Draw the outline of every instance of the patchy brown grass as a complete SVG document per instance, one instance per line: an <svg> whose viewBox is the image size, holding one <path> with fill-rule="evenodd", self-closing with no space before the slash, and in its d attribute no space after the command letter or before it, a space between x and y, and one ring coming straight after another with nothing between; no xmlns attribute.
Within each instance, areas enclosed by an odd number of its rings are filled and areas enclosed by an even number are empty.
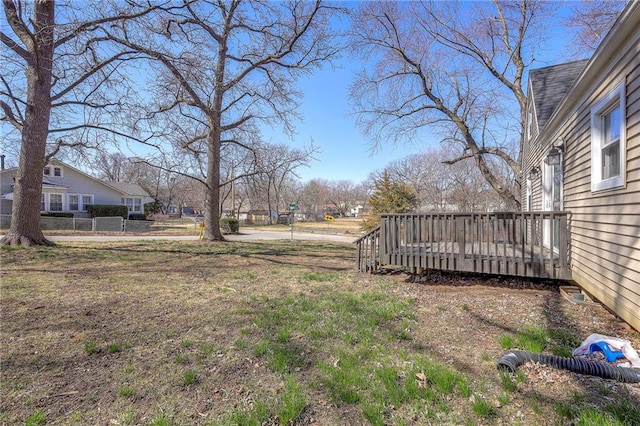
<svg viewBox="0 0 640 426"><path fill-rule="evenodd" d="M638 405L638 387L538 366L523 367L524 375L505 379L494 366L503 351L500 340L530 327L563 331L579 340L594 332L630 339L637 349L640 338L600 307L571 304L560 296L553 284L545 282L433 273L420 283L412 283L401 273L379 276L356 274L353 245L293 241L210 244L199 242L138 242L118 243L65 243L53 248L2 249L2 283L0 420L4 424L37 424L42 414L47 424L177 424L309 424L330 425L393 424L570 424L593 405L605 411L609 402L622 399ZM442 375L453 378L453 388L448 389ZM552 336L547 349L558 343Z"/></svg>

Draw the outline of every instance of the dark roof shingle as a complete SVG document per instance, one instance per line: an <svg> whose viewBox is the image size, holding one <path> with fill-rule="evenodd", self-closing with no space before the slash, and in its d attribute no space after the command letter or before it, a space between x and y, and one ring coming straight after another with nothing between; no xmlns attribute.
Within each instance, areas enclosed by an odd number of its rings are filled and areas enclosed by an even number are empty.
<svg viewBox="0 0 640 426"><path fill-rule="evenodd" d="M543 129L548 120L567 93L575 80L584 68L588 60L577 61L530 70L529 77L535 106L538 128Z"/></svg>

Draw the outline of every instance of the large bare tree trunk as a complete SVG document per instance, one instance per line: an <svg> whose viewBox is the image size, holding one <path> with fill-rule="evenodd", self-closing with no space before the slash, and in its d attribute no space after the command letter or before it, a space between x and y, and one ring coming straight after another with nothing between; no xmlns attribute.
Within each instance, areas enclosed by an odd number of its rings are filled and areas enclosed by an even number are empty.
<svg viewBox="0 0 640 426"><path fill-rule="evenodd" d="M205 230L203 239L211 241L226 241L220 229L220 183L221 137L219 129L219 124L211 123L208 140L207 186L205 213Z"/></svg>
<svg viewBox="0 0 640 426"><path fill-rule="evenodd" d="M0 243L4 244L28 246L35 244L52 245L43 235L40 220L43 169L45 165L46 142L48 137L51 108L50 92L51 94L54 41L54 0L36 1L34 5L34 34L30 34L28 30L9 9L7 14L9 22L25 44L28 50L24 52L28 66L26 71L27 85L27 104L22 132L22 140L18 171L14 185L14 197L10 230ZM14 6L5 1L5 8L16 10Z"/></svg>

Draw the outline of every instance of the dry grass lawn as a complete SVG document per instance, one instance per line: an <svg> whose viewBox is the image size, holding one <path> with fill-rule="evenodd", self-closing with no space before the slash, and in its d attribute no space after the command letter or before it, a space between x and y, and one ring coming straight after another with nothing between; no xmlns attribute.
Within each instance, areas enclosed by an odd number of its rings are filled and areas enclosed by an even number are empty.
<svg viewBox="0 0 640 426"><path fill-rule="evenodd" d="M1 424L56 425L316 425L565 424L631 424L640 418L640 385L621 383L528 364L515 375L502 375L494 365L507 346L523 345L525 336L541 334L544 352L564 349L594 332L630 339L638 349L640 337L600 307L572 304L562 298L553 283L462 275L430 274L423 283L412 283L401 273L378 276L357 274L354 245L294 241L209 244L200 242L143 241L122 243L62 243L55 248L2 249L0 420Z"/></svg>

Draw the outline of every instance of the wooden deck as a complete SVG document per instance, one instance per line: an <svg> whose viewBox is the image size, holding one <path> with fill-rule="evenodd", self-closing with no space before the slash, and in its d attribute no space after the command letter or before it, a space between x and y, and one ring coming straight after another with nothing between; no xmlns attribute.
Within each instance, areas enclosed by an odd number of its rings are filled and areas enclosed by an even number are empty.
<svg viewBox="0 0 640 426"><path fill-rule="evenodd" d="M407 268L415 275L426 269L434 269L544 278L570 279L569 212L502 212L495 213L412 214L390 214L382 215L380 227L356 241L358 254L358 270L365 272L373 272L384 266L398 266Z"/></svg>

